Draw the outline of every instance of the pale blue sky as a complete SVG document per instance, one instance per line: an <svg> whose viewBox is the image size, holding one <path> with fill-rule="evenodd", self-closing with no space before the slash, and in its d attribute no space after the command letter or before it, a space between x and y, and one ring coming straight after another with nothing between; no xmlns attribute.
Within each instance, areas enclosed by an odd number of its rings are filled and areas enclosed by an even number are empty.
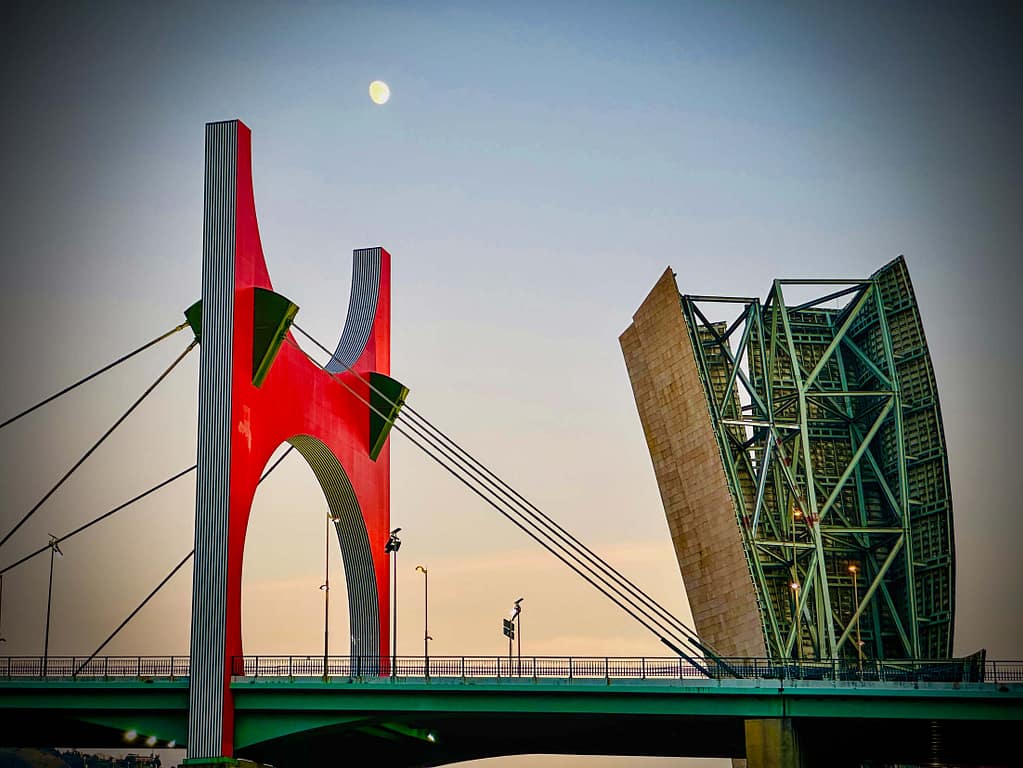
<svg viewBox="0 0 1023 768"><path fill-rule="evenodd" d="M901 253L906 254L932 352L949 446L958 554L957 654L986 647L993 658L1023 657L1020 474L1015 464L1021 348L1015 329L1020 279L1022 136L1020 17L1012 5L849 3L530 3L258 4L226 3L26 5L9 12L0 28L4 109L0 129L0 267L7 351L0 418L172 325L199 294L204 122L237 117L252 127L257 211L274 286L301 306L298 321L326 341L336 336L345 313L351 249L380 244L394 255L394 374L410 385L414 404L557 518L682 613L686 607L617 337L666 265L675 268L682 291L764 295L773 277L862 277ZM544 555L403 443L393 446L394 518L407 534L399 590L416 595L415 562L431 566L431 613L437 653L502 652L496 616L525 591L535 652L659 653L657 644L545 562ZM57 652L88 653L191 546L191 487L183 487L68 547L56 578L53 646ZM246 644L253 650L315 650L320 636L321 503L309 472L296 463L258 498L246 574L246 605L293 605L279 625L246 614ZM3 563L194 461L194 360L0 553ZM187 341L182 337L117 377L0 433L0 520L17 519ZM11 653L40 653L45 563L5 579L4 630ZM179 653L187 646L187 579L182 579L113 650ZM391 103L374 107L365 90L378 77L391 85ZM296 543L283 547L274 522L290 514ZM398 641L415 654L419 637L411 630ZM404 626L422 621L411 598Z"/></svg>

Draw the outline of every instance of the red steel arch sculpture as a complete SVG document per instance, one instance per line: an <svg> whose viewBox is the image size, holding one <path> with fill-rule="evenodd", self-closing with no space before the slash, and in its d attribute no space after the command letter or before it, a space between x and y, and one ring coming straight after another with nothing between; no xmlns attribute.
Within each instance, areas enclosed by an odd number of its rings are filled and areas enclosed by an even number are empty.
<svg viewBox="0 0 1023 768"><path fill-rule="evenodd" d="M195 552L192 618L188 763L210 763L233 754L233 709L230 687L233 660L243 656L241 625L241 576L246 530L257 483L274 450L288 441L310 464L327 499L340 542L349 593L352 655L376 659L384 673L388 649L389 581L385 545L389 530L389 454L386 438L396 412L378 392L391 393L399 404L407 391L390 377L390 255L382 248L355 250L351 301L338 349L324 370L306 356L288 330L298 306L273 291L258 232L252 184L250 130L238 120L206 125L206 149L202 300L185 312L201 341Z"/></svg>

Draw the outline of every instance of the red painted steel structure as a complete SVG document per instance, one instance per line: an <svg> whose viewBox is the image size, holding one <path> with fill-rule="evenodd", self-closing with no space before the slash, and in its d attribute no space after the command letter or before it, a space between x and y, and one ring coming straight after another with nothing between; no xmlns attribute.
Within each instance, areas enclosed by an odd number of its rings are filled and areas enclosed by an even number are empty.
<svg viewBox="0 0 1023 768"><path fill-rule="evenodd" d="M239 122L237 140L235 276L230 471L229 530L228 537L223 756L233 754L233 705L230 687L232 660L244 656L241 623L241 584L244 547L251 506L260 476L277 447L302 435L319 442L338 460L353 489L365 524L376 587L380 659L388 656L389 577L387 556L384 551L389 531L389 446L385 444L375 461L370 457L370 372L390 374L390 255L381 248L378 298L367 342L351 369L330 375L309 359L288 333L260 386L253 384L254 305L256 289L272 290L258 229L252 183L250 130ZM311 463L321 483L325 481L302 446L297 446Z"/></svg>

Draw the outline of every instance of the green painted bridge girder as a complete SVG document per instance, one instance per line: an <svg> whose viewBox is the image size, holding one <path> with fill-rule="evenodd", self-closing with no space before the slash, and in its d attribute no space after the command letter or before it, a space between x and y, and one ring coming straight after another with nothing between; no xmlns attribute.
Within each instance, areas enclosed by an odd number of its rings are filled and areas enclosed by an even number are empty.
<svg viewBox="0 0 1023 768"><path fill-rule="evenodd" d="M1023 721L1023 685L918 683L913 684L743 680L613 681L600 680L541 682L430 680L392 682L388 679L238 678L232 684L240 748L269 739L330 726L384 722L396 717L482 715L596 716L606 718L641 716L704 717L744 719L783 717L802 719L903 719L957 721ZM147 734L159 724L160 736L182 741L188 702L186 679L171 681L0 681L0 712L45 712Z"/></svg>

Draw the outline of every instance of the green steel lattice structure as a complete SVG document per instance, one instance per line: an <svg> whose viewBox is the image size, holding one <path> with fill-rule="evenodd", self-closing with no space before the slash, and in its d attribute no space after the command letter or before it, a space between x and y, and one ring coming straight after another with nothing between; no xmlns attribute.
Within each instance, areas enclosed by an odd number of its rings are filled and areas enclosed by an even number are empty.
<svg viewBox="0 0 1023 768"><path fill-rule="evenodd" d="M948 466L936 384L906 263L902 256L863 280L775 280L766 299L681 295L681 304L708 405L756 594L768 653L775 658L946 658L951 652L954 617L954 551ZM786 293L819 293L818 297L789 305ZM729 323L710 320L723 309L739 313Z"/></svg>

